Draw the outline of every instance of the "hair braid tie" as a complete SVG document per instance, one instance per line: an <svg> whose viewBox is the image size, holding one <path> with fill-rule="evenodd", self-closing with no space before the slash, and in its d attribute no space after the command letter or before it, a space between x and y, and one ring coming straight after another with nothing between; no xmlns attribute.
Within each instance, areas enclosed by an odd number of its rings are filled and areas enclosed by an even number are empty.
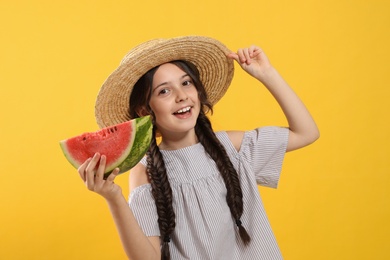
<svg viewBox="0 0 390 260"><path fill-rule="evenodd" d="M238 219L236 220L236 224L239 228L242 224L242 223L240 219Z"/></svg>
<svg viewBox="0 0 390 260"><path fill-rule="evenodd" d="M163 242L169 243L170 241L170 237L171 236L167 235L165 236L164 237Z"/></svg>

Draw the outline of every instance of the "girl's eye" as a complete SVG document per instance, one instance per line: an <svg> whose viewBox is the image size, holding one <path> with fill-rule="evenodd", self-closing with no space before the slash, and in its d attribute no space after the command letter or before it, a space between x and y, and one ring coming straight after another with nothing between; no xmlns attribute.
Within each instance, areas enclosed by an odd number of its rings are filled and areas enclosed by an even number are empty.
<svg viewBox="0 0 390 260"><path fill-rule="evenodd" d="M183 82L183 86L188 86L192 84L191 80L187 80Z"/></svg>
<svg viewBox="0 0 390 260"><path fill-rule="evenodd" d="M161 89L158 94L161 95L163 95L169 93L169 90L167 89Z"/></svg>

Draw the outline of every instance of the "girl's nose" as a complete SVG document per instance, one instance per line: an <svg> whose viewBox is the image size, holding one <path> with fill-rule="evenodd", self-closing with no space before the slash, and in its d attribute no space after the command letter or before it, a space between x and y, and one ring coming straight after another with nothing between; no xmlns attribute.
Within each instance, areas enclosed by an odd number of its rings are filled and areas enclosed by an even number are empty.
<svg viewBox="0 0 390 260"><path fill-rule="evenodd" d="M180 89L181 90L177 90L176 101L177 102L179 103L180 102L184 101L188 99L188 96L186 92Z"/></svg>

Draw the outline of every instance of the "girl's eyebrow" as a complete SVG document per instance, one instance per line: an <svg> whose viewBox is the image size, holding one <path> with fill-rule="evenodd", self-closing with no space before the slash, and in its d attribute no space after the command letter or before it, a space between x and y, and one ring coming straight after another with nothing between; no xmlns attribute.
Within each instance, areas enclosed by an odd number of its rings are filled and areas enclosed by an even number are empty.
<svg viewBox="0 0 390 260"><path fill-rule="evenodd" d="M164 82L160 84L153 88L153 92L154 91L161 86L166 85L170 82ZM180 81L181 80L186 77L188 76L189 78L189 76L187 73L185 74L184 75L180 77Z"/></svg>

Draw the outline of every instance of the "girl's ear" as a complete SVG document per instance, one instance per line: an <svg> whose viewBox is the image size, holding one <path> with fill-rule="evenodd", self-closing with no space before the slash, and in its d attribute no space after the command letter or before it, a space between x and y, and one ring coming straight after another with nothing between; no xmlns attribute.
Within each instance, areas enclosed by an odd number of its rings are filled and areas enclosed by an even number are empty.
<svg viewBox="0 0 390 260"><path fill-rule="evenodd" d="M137 115L140 117L142 117L150 114L150 113L147 108L143 107L139 108L136 110Z"/></svg>

